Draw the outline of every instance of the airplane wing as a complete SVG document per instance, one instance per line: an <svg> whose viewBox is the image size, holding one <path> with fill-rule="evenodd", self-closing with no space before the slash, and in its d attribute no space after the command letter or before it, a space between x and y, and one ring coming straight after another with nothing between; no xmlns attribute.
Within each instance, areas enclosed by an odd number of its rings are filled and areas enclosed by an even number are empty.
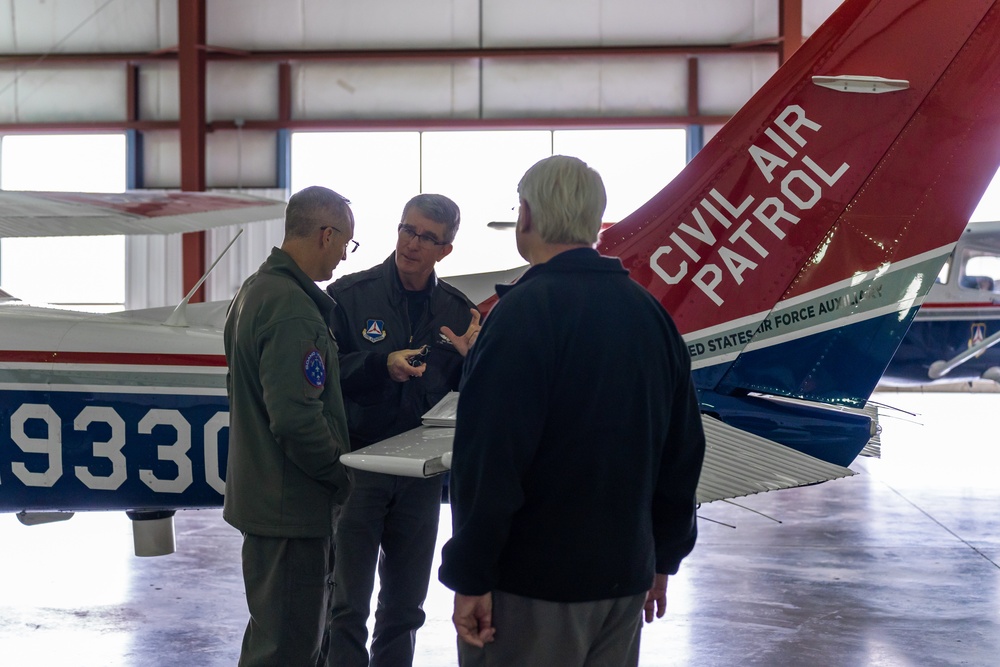
<svg viewBox="0 0 1000 667"><path fill-rule="evenodd" d="M420 478L430 477L450 470L451 453L455 429L451 427L435 426L421 426L372 445L341 456L340 460L346 466L366 471Z"/></svg>
<svg viewBox="0 0 1000 667"><path fill-rule="evenodd" d="M115 194L48 192L2 191L0 195L0 238L19 237L162 234L199 231L215 227L283 218L285 202L239 194L197 192L135 191Z"/></svg>

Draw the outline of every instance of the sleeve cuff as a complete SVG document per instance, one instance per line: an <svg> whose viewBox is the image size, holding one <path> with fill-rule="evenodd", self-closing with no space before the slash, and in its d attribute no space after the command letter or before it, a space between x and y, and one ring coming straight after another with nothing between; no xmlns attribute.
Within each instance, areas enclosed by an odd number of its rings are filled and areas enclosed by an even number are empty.
<svg viewBox="0 0 1000 667"><path fill-rule="evenodd" d="M365 361L365 373L368 377L377 378L381 380L386 380L390 378L387 364L388 359L388 355L379 353L371 353Z"/></svg>

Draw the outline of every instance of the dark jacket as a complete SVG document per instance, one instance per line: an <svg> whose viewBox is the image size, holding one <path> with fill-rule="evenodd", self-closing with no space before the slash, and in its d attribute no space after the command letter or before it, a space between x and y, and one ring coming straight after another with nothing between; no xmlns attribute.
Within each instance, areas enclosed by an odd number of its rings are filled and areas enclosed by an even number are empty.
<svg viewBox="0 0 1000 667"><path fill-rule="evenodd" d="M655 572L674 574L696 539L695 494L704 452L704 436L686 346L663 306L630 278L618 259L600 257L593 249L567 250L526 272L513 287L498 286L501 298L488 317L466 361L459 402L451 475L454 536L444 547L440 578L449 588L470 596L496 590L549 601L574 602L622 597L649 590Z"/></svg>
<svg viewBox="0 0 1000 667"><path fill-rule="evenodd" d="M338 304L334 314L334 331L340 351L341 382L350 431L352 450L368 445L419 426L423 415L450 391L457 389L461 376L463 358L440 332L441 326L449 326L458 336L465 333L471 321L471 309L476 307L461 292L432 274L427 303L423 316L416 322L410 322L405 294L397 273L394 253L379 266L340 278L326 289ZM422 377L403 383L394 382L388 375L387 360L390 353L403 349L416 349L426 344L432 348L425 358L427 367Z"/></svg>
<svg viewBox="0 0 1000 667"><path fill-rule="evenodd" d="M312 538L332 535L332 509L346 499L350 486L339 456L348 450L347 427L341 396L336 343L331 337L328 322L334 303L283 250L275 248L260 269L246 280L231 304L226 320L224 338L228 369L227 382L230 404L230 434L223 518L240 531L269 537Z"/></svg>

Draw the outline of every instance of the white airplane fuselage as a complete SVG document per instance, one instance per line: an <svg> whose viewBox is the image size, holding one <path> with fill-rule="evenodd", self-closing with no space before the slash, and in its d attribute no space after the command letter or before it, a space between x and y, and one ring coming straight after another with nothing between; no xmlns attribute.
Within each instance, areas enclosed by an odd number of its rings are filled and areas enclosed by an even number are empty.
<svg viewBox="0 0 1000 667"><path fill-rule="evenodd" d="M224 492L225 456L228 443L228 403L226 393L226 369L221 331L218 327L171 327L119 314L97 315L8 303L0 304L4 344L0 345L0 461L0 511L86 509L147 509L219 506Z"/></svg>

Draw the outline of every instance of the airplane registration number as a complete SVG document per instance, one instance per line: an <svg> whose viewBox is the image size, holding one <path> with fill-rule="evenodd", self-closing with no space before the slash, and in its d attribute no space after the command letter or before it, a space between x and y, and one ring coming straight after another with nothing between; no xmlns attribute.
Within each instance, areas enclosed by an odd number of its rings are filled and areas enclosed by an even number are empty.
<svg viewBox="0 0 1000 667"><path fill-rule="evenodd" d="M224 475L228 445L229 411L224 397L170 397L169 403L178 407L163 408L165 397L133 396L127 401L109 401L104 405L95 404L93 394L51 394L46 402L25 401L13 404L3 401L12 411L3 410L6 433L0 433L0 510L9 510L19 506L38 506L32 499L44 498L45 505L104 508L110 503L128 508L156 507L166 504L178 506L220 506L225 487Z"/></svg>

